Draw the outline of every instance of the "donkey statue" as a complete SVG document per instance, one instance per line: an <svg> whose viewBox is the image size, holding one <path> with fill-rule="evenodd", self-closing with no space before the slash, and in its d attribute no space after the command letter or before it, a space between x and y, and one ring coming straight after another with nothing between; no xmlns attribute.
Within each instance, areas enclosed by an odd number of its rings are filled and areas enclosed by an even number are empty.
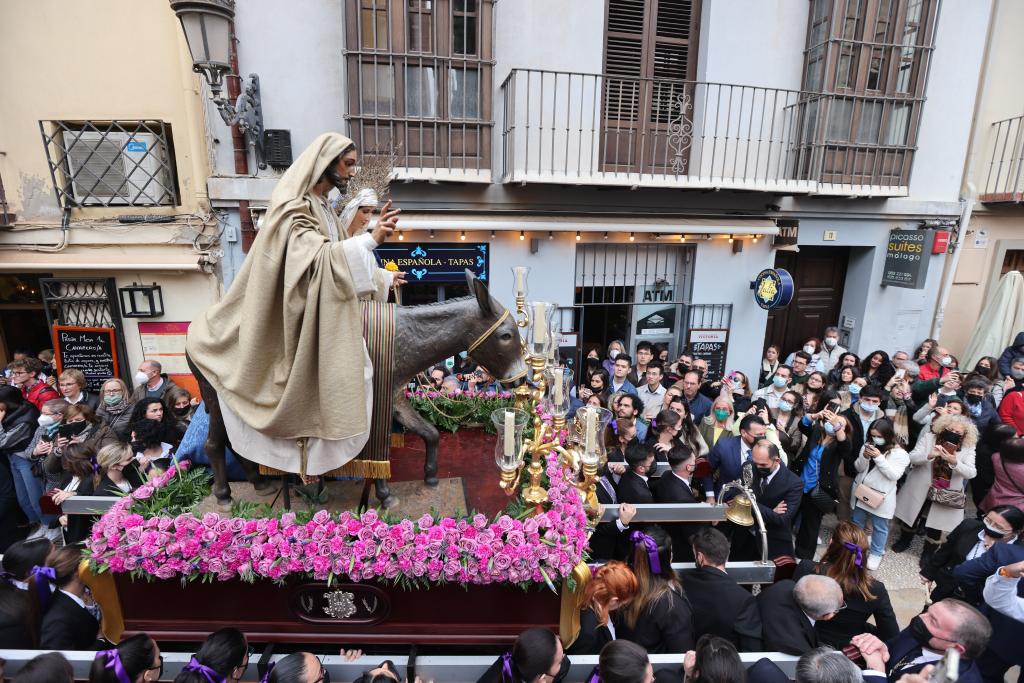
<svg viewBox="0 0 1024 683"><path fill-rule="evenodd" d="M526 366L517 325L504 306L491 297L484 283L467 270L466 277L472 295L440 303L407 307L397 306L395 312L395 348L392 386L394 418L409 431L423 438L426 446L424 480L427 485L437 486L439 435L437 429L416 412L404 394L408 384L419 372L466 349L475 362L487 367L495 377L517 385L526 378ZM221 507L231 505L231 495L225 460L225 446L229 445L216 391L190 360L189 365L196 378L209 415L209 429L205 446L214 476L213 491ZM260 475L257 465L235 451L250 481L260 490L271 485ZM395 503L385 479L375 479L376 496L386 509ZM372 420L391 420L392 415L375 415Z"/></svg>

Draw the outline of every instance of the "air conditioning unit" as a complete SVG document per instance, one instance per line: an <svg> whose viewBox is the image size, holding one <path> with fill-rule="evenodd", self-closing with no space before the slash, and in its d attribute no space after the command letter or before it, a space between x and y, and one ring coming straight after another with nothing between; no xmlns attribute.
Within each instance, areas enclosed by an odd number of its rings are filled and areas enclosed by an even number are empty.
<svg viewBox="0 0 1024 683"><path fill-rule="evenodd" d="M75 202L79 205L157 205L167 203L174 198L170 191L171 181L167 168L162 162L165 152L155 148L162 144L158 136L148 133L112 132L108 133L64 131L63 136Z"/></svg>

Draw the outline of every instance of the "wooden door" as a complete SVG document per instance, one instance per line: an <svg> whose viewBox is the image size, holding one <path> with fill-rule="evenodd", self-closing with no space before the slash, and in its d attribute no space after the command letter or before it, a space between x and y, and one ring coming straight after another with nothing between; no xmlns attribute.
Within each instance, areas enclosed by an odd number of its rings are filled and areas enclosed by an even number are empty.
<svg viewBox="0 0 1024 683"><path fill-rule="evenodd" d="M783 359L789 353L800 349L804 340L812 336L820 338L826 327L838 324L849 254L849 248L801 246L799 252L777 252L775 267L787 270L794 279L795 291L792 303L784 309L776 309L769 312L764 345L781 344Z"/></svg>

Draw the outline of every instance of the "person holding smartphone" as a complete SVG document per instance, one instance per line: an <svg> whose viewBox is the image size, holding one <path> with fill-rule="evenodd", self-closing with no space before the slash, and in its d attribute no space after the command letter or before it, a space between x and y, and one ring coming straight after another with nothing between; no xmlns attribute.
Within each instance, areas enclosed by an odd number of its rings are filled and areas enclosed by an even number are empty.
<svg viewBox="0 0 1024 683"><path fill-rule="evenodd" d="M891 421L887 418L880 418L871 423L863 446L855 463L856 475L854 479L851 498L853 523L864 529L871 523L871 542L866 565L869 570L875 570L879 567L885 551L890 522L895 512L898 481L910 463L909 455L898 441Z"/></svg>

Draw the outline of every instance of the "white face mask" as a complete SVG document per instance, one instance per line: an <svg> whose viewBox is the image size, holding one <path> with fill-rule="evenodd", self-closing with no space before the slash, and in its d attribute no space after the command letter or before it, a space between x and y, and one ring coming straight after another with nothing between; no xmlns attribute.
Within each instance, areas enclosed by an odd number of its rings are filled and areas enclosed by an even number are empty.
<svg viewBox="0 0 1024 683"><path fill-rule="evenodd" d="M617 350L612 349L609 353L609 358L613 360L618 356L620 352Z"/></svg>
<svg viewBox="0 0 1024 683"><path fill-rule="evenodd" d="M806 345L802 348L804 352L812 356L815 352L815 347L812 345Z"/></svg>
<svg viewBox="0 0 1024 683"><path fill-rule="evenodd" d="M56 421L52 416L46 415L40 415L37 419L38 424L45 427L49 426L55 423Z"/></svg>
<svg viewBox="0 0 1024 683"><path fill-rule="evenodd" d="M139 370L134 376L134 380L137 385L148 384L149 378L147 374Z"/></svg>
<svg viewBox="0 0 1024 683"><path fill-rule="evenodd" d="M825 337L824 341L825 345L831 348L835 347L837 344L837 337Z"/></svg>
<svg viewBox="0 0 1024 683"><path fill-rule="evenodd" d="M873 438L872 436L872 442L877 446L883 446L885 443L885 439L881 437L874 436Z"/></svg>

